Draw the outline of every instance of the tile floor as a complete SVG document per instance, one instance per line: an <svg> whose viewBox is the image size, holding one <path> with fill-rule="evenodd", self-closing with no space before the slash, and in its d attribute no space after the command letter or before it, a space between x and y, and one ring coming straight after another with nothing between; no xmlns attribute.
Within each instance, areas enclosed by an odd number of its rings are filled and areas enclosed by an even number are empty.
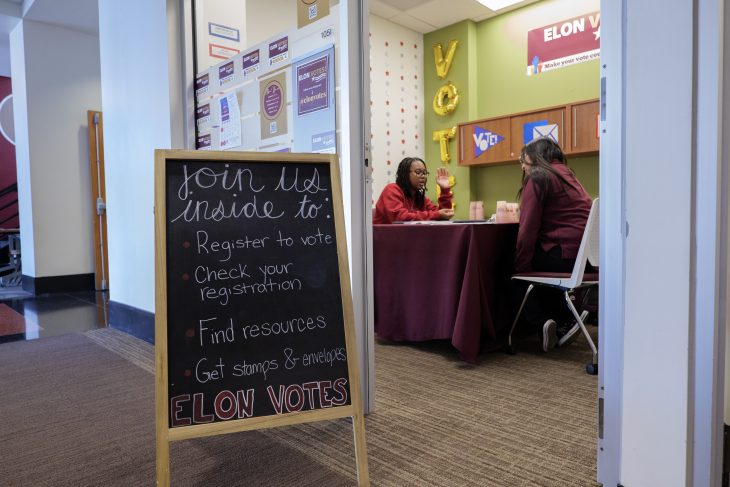
<svg viewBox="0 0 730 487"><path fill-rule="evenodd" d="M0 288L0 343L32 339L76 332L82 332L108 326L108 292L98 292L92 291L72 293L57 293L34 296L18 287Z"/></svg>

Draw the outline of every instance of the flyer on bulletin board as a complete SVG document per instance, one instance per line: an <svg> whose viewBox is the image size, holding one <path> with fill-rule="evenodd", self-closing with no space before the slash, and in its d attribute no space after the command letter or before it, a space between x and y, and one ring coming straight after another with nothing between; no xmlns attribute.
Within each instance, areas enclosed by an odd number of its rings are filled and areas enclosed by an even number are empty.
<svg viewBox="0 0 730 487"><path fill-rule="evenodd" d="M287 98L286 87L286 73L282 72L260 81L261 134L262 140L286 134L288 130L286 103Z"/></svg>
<svg viewBox="0 0 730 487"><path fill-rule="evenodd" d="M329 15L329 0L298 0L297 5L297 28L299 29L328 15Z"/></svg>
<svg viewBox="0 0 730 487"><path fill-rule="evenodd" d="M292 65L293 94L295 98L293 102L294 106L293 125L293 151L298 152L332 153L336 152L336 120L335 97L334 68L334 47L330 46L324 49L295 60Z"/></svg>
<svg viewBox="0 0 730 487"><path fill-rule="evenodd" d="M219 99L220 109L220 148L223 150L241 145L241 126L240 111L236 94L233 92L227 94Z"/></svg>

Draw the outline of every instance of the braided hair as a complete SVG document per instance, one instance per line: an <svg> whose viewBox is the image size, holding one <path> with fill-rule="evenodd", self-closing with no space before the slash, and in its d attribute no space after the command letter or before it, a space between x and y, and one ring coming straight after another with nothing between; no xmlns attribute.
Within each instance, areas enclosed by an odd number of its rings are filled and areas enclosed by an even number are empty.
<svg viewBox="0 0 730 487"><path fill-rule="evenodd" d="M410 169L413 162L421 162L425 166L425 162L421 159L417 157L406 157L399 163L396 174L396 184L403 190L405 197L414 201L414 206L419 209L423 209L425 204L425 195L426 187L424 186L423 190L418 190L414 191L410 183Z"/></svg>

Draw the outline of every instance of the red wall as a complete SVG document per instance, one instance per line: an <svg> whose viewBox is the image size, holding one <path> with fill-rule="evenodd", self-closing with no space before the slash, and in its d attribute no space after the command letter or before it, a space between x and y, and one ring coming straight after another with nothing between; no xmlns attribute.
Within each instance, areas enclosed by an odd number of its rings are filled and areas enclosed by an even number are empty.
<svg viewBox="0 0 730 487"><path fill-rule="evenodd" d="M17 183L15 146L7 140L4 136L0 134L0 191L8 187ZM19 224L17 199L18 199L17 190L0 197L0 228L18 228ZM11 78L0 76L0 102L12 93Z"/></svg>

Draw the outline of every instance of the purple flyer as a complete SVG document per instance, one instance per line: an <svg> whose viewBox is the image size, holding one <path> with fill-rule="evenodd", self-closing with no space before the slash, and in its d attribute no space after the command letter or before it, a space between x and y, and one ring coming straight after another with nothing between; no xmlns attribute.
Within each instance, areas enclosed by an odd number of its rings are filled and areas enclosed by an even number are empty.
<svg viewBox="0 0 730 487"><path fill-rule="evenodd" d="M203 134L198 137L196 141L196 149L203 149L207 148L211 146L211 135L209 134Z"/></svg>
<svg viewBox="0 0 730 487"><path fill-rule="evenodd" d="M221 86L226 83L232 81L234 77L234 61L229 62L222 65L218 68L219 76L219 83Z"/></svg>
<svg viewBox="0 0 730 487"><path fill-rule="evenodd" d="M288 35L282 38L269 44L269 65L273 65L284 60L288 59Z"/></svg>
<svg viewBox="0 0 730 487"><path fill-rule="evenodd" d="M266 85L263 98L263 110L266 117L271 120L275 119L279 114L283 105L283 91L280 84L277 80L273 80L268 84Z"/></svg>
<svg viewBox="0 0 730 487"><path fill-rule="evenodd" d="M210 119L210 104L206 104L201 106L197 107L196 112L196 124L200 125L200 124L208 122Z"/></svg>
<svg viewBox="0 0 730 487"><path fill-rule="evenodd" d="M209 75L210 74L206 73L202 75L195 78L195 91L196 95L206 94L208 90L209 80Z"/></svg>
<svg viewBox="0 0 730 487"><path fill-rule="evenodd" d="M297 110L299 115L305 114L328 108L329 104L329 97L328 86L329 88L328 56L326 55L296 67L296 75L298 102Z"/></svg>
<svg viewBox="0 0 730 487"><path fill-rule="evenodd" d="M245 54L242 59L242 63L243 75L246 76L259 70L259 66L260 54L259 49L255 50Z"/></svg>

